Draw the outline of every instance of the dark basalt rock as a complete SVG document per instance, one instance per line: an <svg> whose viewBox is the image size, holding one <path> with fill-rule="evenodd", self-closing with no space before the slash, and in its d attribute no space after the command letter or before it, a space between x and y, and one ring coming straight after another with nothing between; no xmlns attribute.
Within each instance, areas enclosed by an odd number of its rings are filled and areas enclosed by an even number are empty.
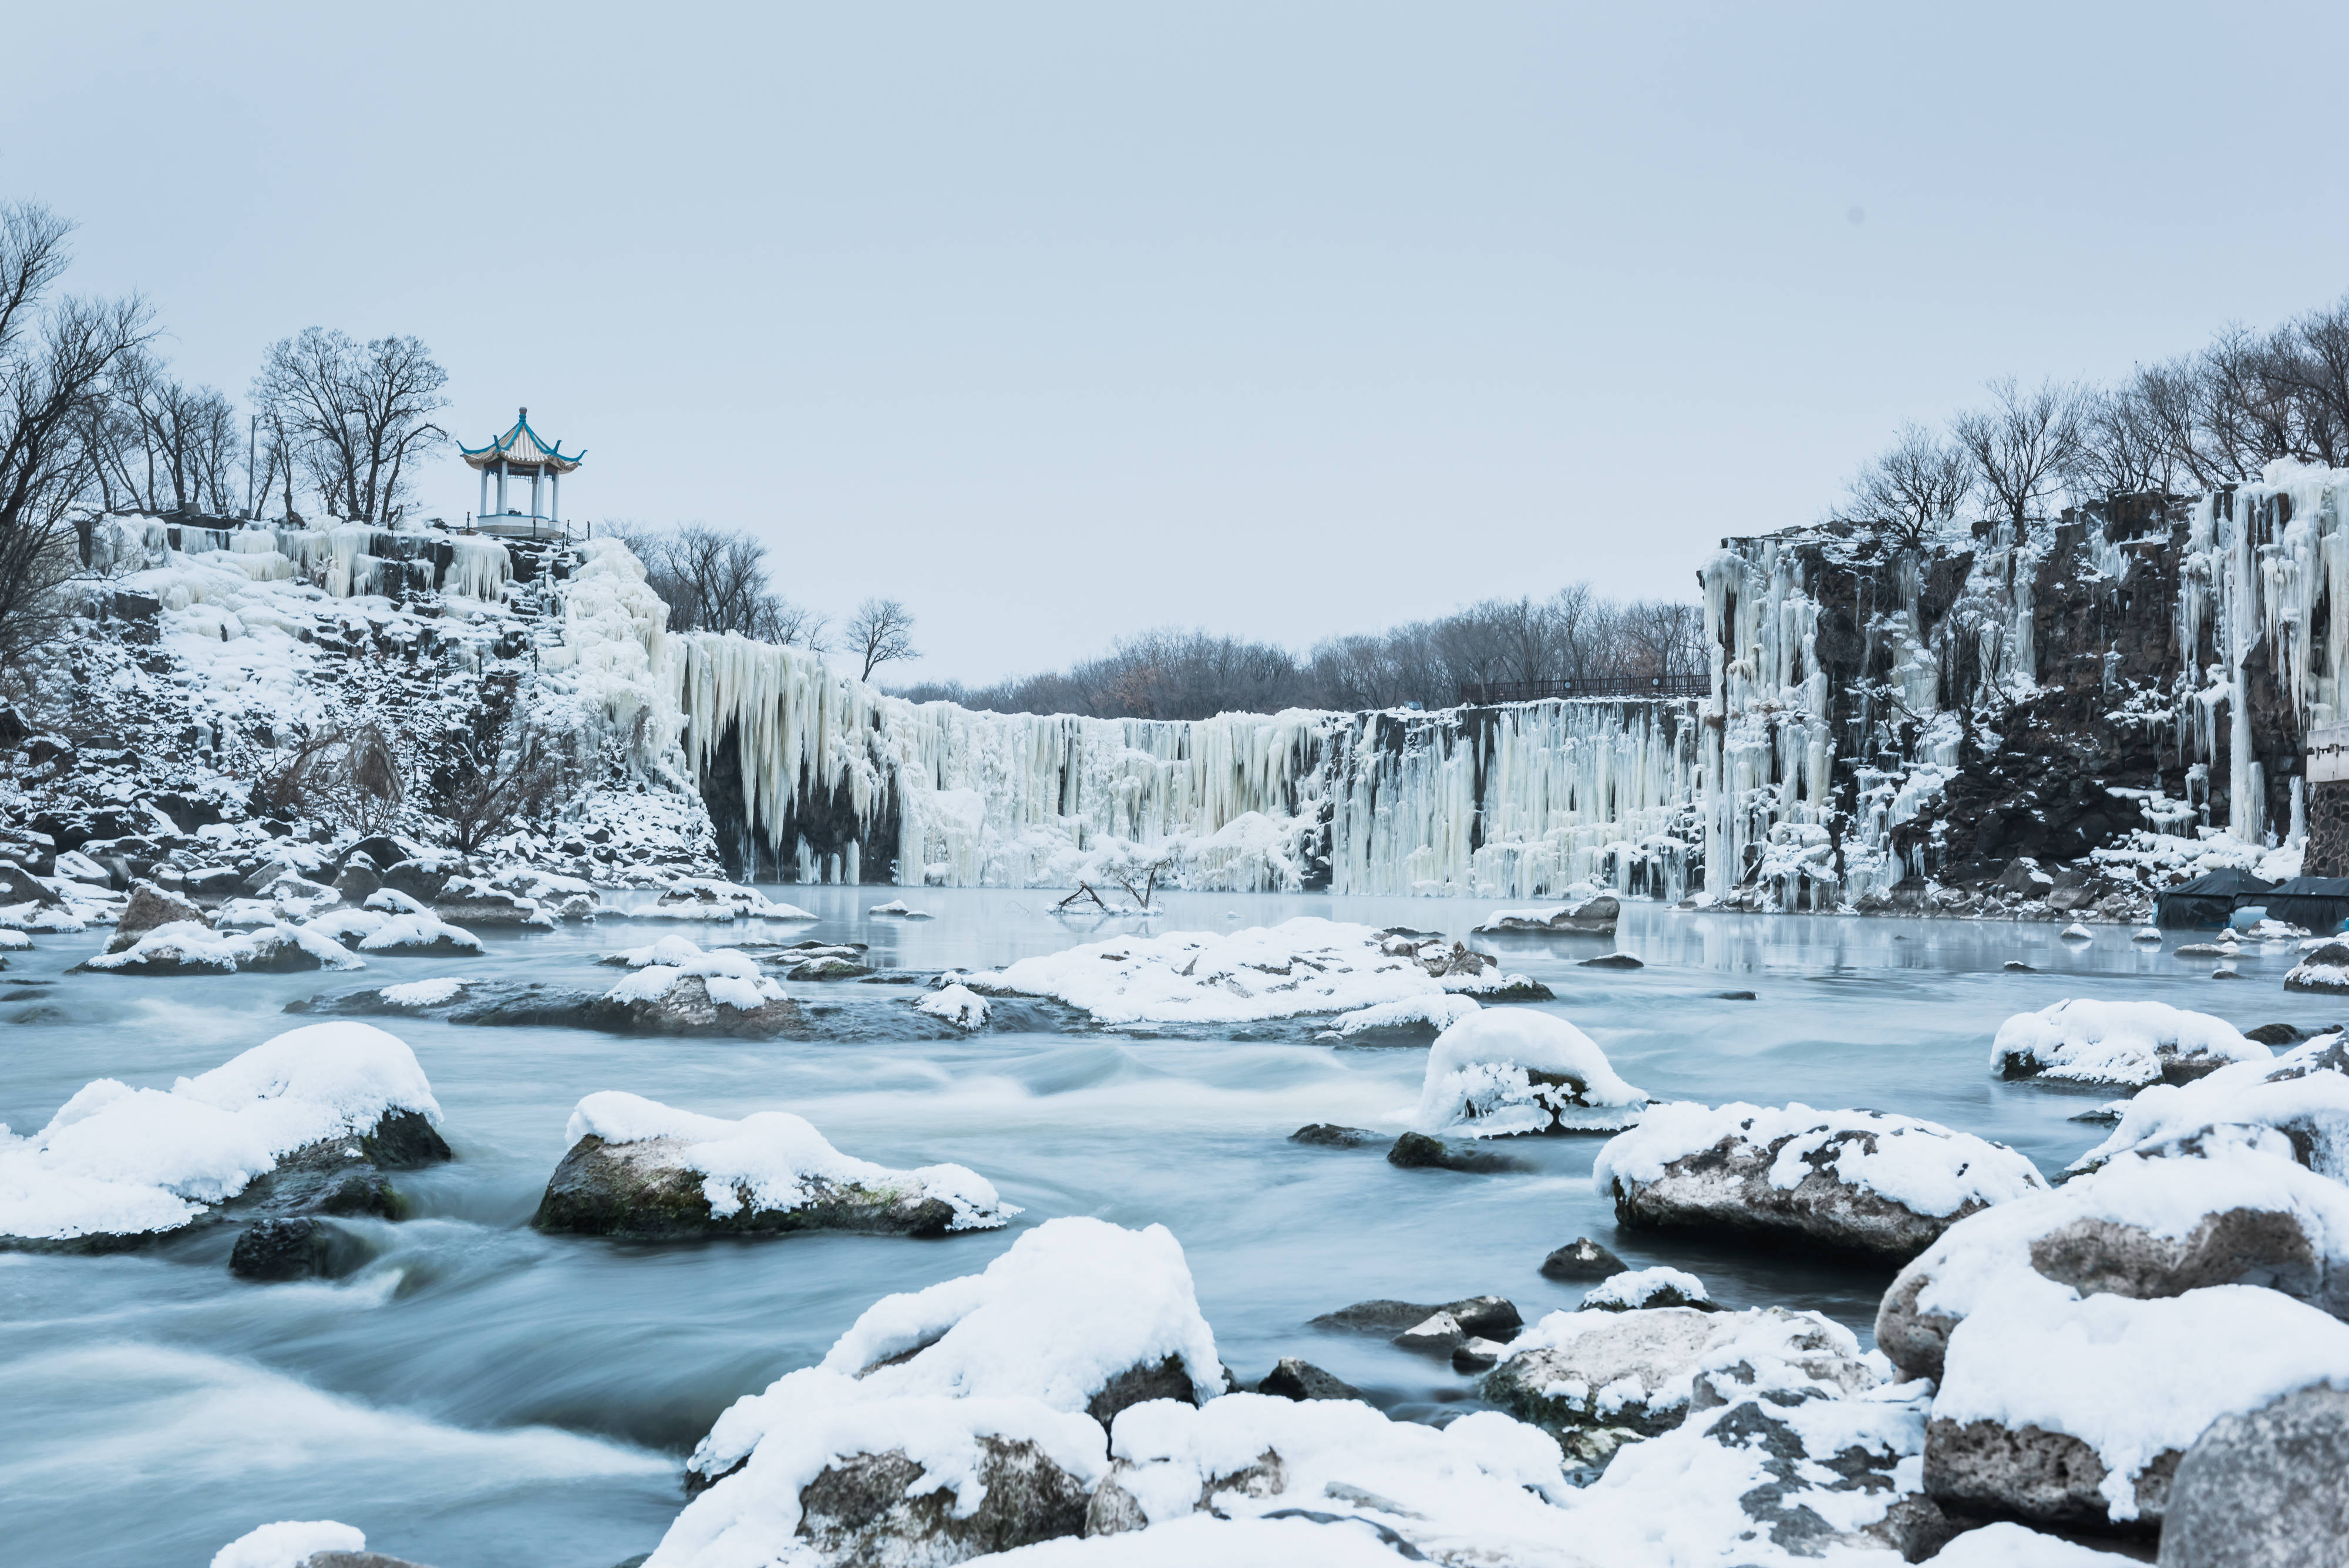
<svg viewBox="0 0 2349 1568"><path fill-rule="evenodd" d="M2312 1036L2292 1024L2285 1023L2271 1023L2240 1032L2246 1039L2272 1048L2288 1047Z"/></svg>
<svg viewBox="0 0 2349 1568"><path fill-rule="evenodd" d="M1470 1173L1491 1173L1522 1171L1535 1168L1526 1162L1492 1151L1456 1146L1417 1133L1405 1133L1399 1137L1387 1155L1388 1162L1401 1168L1440 1168Z"/></svg>
<svg viewBox="0 0 2349 1568"><path fill-rule="evenodd" d="M1522 1314L1509 1300L1492 1294L1440 1303L1418 1303L1389 1299L1368 1300L1312 1319L1308 1327L1390 1335L1410 1328L1439 1314L1450 1315L1467 1335L1504 1341L1513 1338L1524 1328Z"/></svg>
<svg viewBox="0 0 2349 1568"><path fill-rule="evenodd" d="M1171 1355L1154 1365L1137 1365L1114 1376L1087 1402L1086 1412L1112 1431L1116 1415L1128 1407L1154 1399L1170 1399L1195 1405L1201 1401L1179 1358Z"/></svg>
<svg viewBox="0 0 2349 1568"><path fill-rule="evenodd" d="M773 1235L806 1231L838 1231L930 1236L946 1235L956 1215L945 1199L926 1196L910 1177L896 1183L838 1183L810 1177L802 1182L808 1200L789 1209L757 1209L746 1189L737 1189L742 1204L731 1215L715 1215L703 1189L706 1176L682 1163L682 1139L658 1138L615 1146L592 1134L572 1146L552 1177L531 1224L543 1231L641 1240L671 1240L727 1235Z"/></svg>
<svg viewBox="0 0 2349 1568"><path fill-rule="evenodd" d="M2081 1529L2150 1538L2160 1529L2174 1474L2183 1455L2177 1449L2164 1449L2139 1471L2134 1488L2138 1514L2135 1521L2112 1520L2101 1489L2107 1472L2095 1448L2079 1438L2030 1425L2013 1429L1990 1420L1963 1423L1938 1417L1928 1422L1922 1480L1926 1493L1945 1510L1982 1517L2013 1519L2033 1526Z"/></svg>
<svg viewBox="0 0 2349 1568"><path fill-rule="evenodd" d="M1314 1365L1294 1357L1283 1357L1258 1385L1257 1393L1300 1401L1315 1399L1361 1399L1362 1392Z"/></svg>
<svg viewBox="0 0 2349 1568"><path fill-rule="evenodd" d="M1626 1271L1628 1265L1610 1251L1585 1237L1578 1237L1573 1242L1554 1251L1544 1259L1539 1271L1546 1278L1567 1282L1599 1282Z"/></svg>
<svg viewBox="0 0 2349 1568"><path fill-rule="evenodd" d="M1381 1142L1383 1136L1370 1130L1330 1124L1310 1124L1289 1135L1288 1141L1315 1147L1355 1147Z"/></svg>
<svg viewBox="0 0 2349 1568"><path fill-rule="evenodd" d="M684 975L662 997L620 1002L599 992L533 984L464 1000L448 1013L451 1023L494 1026L536 1025L583 1028L614 1033L660 1036L716 1036L761 1038L805 1032L805 1019L799 1005L787 998L766 1002L755 1009L739 1009L712 1002L701 979Z"/></svg>
<svg viewBox="0 0 2349 1568"><path fill-rule="evenodd" d="M1578 961L1578 967L1591 967L1617 970L1638 970L1645 967L1643 961L1633 954L1617 951Z"/></svg>
<svg viewBox="0 0 2349 1568"><path fill-rule="evenodd" d="M261 1220L240 1231L230 1258L231 1273L256 1283L311 1278L341 1279L363 1266L371 1253L361 1239L334 1222L307 1217Z"/></svg>

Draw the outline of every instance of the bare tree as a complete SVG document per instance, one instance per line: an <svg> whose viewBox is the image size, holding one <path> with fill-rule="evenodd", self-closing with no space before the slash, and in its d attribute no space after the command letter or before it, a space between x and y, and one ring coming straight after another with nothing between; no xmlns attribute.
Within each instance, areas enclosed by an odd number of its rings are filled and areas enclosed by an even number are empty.
<svg viewBox="0 0 2349 1568"><path fill-rule="evenodd" d="M911 639L915 619L899 600L869 597L861 603L843 628L845 649L862 659L861 680L870 680L874 671L885 663L919 657Z"/></svg>
<svg viewBox="0 0 2349 1568"><path fill-rule="evenodd" d="M517 703L519 678L508 675L484 680L471 726L453 728L440 737L427 780L424 809L445 823L452 848L469 856L531 817L553 815L576 781L563 740L533 726Z"/></svg>
<svg viewBox="0 0 2349 1568"><path fill-rule="evenodd" d="M152 336L147 306L135 297L111 303L47 297L70 259L65 244L71 225L36 204L0 203L0 673L21 678L25 652L49 634L61 610L57 590L80 565L72 515L92 490L95 463L86 440L95 410L108 400L114 369Z"/></svg>
<svg viewBox="0 0 2349 1568"><path fill-rule="evenodd" d="M326 500L328 508L356 521L394 524L404 510L411 463L446 443L447 434L430 417L448 403L441 392L448 377L414 337L384 337L361 345L341 331L313 327L272 346L253 389L255 401L292 440L313 482Z"/></svg>
<svg viewBox="0 0 2349 1568"><path fill-rule="evenodd" d="M768 547L748 533L694 522L671 530L623 523L609 527L646 566L647 582L670 607L670 630L734 632L757 640L822 649L828 619L773 592L767 566Z"/></svg>
<svg viewBox="0 0 2349 1568"><path fill-rule="evenodd" d="M1961 413L1951 423L1952 434L1972 460L1975 474L1991 504L2013 524L2018 540L2025 536L2030 522L2046 516L2050 503L2079 462L2087 394L2076 385L2048 382L2026 392L2010 377L1990 381L1991 408Z"/></svg>
<svg viewBox="0 0 2349 1568"><path fill-rule="evenodd" d="M1851 514L1906 547L1920 548L1951 529L1975 484L1974 462L1964 445L1946 441L1914 422L1903 425L1893 445L1868 462L1851 485L1848 504Z"/></svg>

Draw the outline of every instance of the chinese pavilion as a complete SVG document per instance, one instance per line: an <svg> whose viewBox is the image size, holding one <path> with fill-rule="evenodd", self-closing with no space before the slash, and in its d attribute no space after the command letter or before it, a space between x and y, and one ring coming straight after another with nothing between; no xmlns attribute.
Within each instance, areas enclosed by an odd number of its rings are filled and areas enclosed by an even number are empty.
<svg viewBox="0 0 2349 1568"><path fill-rule="evenodd" d="M513 427L480 450L459 447L464 461L481 473L481 503L477 512L481 525L505 531L524 523L533 534L540 521L556 524L559 514L559 482L562 475L576 469L584 459L584 452L562 454L559 442L547 443L530 427L523 406ZM528 477L531 484L529 514L508 508L508 477ZM546 511L540 512L542 476L547 483ZM489 488L492 472L496 480L495 507L492 507Z"/></svg>

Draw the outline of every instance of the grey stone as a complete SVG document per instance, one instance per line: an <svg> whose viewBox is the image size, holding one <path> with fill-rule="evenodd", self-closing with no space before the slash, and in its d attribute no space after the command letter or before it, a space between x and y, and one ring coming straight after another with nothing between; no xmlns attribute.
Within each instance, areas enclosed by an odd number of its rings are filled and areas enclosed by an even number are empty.
<svg viewBox="0 0 2349 1568"><path fill-rule="evenodd" d="M126 950L143 932L178 921L207 923L203 913L194 903L164 891L152 884L141 884L133 890L107 948L108 953Z"/></svg>
<svg viewBox="0 0 2349 1568"><path fill-rule="evenodd" d="M260 1220L240 1231L230 1257L230 1270L234 1276L257 1283L311 1278L340 1279L365 1264L371 1251L359 1238L330 1220L300 1216Z"/></svg>
<svg viewBox="0 0 2349 1568"><path fill-rule="evenodd" d="M1362 1392L1314 1365L1294 1357L1283 1357L1259 1384L1257 1392L1299 1401L1317 1399L1361 1399Z"/></svg>
<svg viewBox="0 0 2349 1568"><path fill-rule="evenodd" d="M1326 1124L1313 1124L1300 1128L1289 1136L1289 1141L1311 1146L1353 1147L1381 1141L1382 1135L1365 1129Z"/></svg>
<svg viewBox="0 0 2349 1568"><path fill-rule="evenodd" d="M2112 1520L2101 1488L2108 1472L2094 1447L2077 1437L2029 1425L2014 1429L1992 1421L1959 1422L1938 1417L1928 1422L1923 1467L1923 1490L1941 1507L1957 1512L2014 1519L2029 1524L2149 1535L2159 1528L2173 1476L2182 1456L2178 1449L2163 1449L2139 1470L2134 1490L2138 1516L2133 1521Z"/></svg>
<svg viewBox="0 0 2349 1568"><path fill-rule="evenodd" d="M874 971L871 966L855 959L833 955L824 955L807 960L797 964L787 972L785 979L795 981L815 981L856 979L872 975Z"/></svg>
<svg viewBox="0 0 2349 1568"><path fill-rule="evenodd" d="M2219 1419L2189 1448L2173 1477L2161 1534L2159 1562L2163 1568L2349 1568L2349 1391L2321 1386L2298 1391L2259 1410Z"/></svg>
<svg viewBox="0 0 2349 1568"><path fill-rule="evenodd" d="M61 901L60 897L38 880L16 860L0 859L0 903L19 903L29 901L44 906L54 906Z"/></svg>
<svg viewBox="0 0 2349 1568"><path fill-rule="evenodd" d="M1086 1404L1087 1413L1112 1432L1115 1417L1129 1407L1155 1399L1170 1399L1196 1406L1200 1397L1178 1357L1170 1355L1157 1363L1134 1366L1111 1378Z"/></svg>
<svg viewBox="0 0 2349 1568"><path fill-rule="evenodd" d="M1402 1168L1440 1168L1469 1173L1488 1173L1521 1171L1532 1168L1525 1160L1481 1148L1462 1147L1416 1133L1405 1133L1399 1137L1387 1155L1388 1162Z"/></svg>
<svg viewBox="0 0 2349 1568"><path fill-rule="evenodd" d="M1469 1336L1459 1323L1448 1313L1437 1312L1420 1323L1412 1325L1394 1336L1392 1343L1401 1348L1419 1354L1448 1355L1467 1341Z"/></svg>
<svg viewBox="0 0 2349 1568"><path fill-rule="evenodd" d="M941 1485L916 1491L925 1468L899 1451L850 1456L821 1471L800 1493L802 1516L796 1531L827 1568L911 1568L914 1564L950 1563L1085 1532L1089 1501L1086 1487L1031 1442L988 1435L978 1438L982 1496L972 1513L957 1515L955 1490Z"/></svg>
<svg viewBox="0 0 2349 1568"><path fill-rule="evenodd" d="M1579 967L1592 967L1619 970L1637 970L1644 967L1643 961L1634 955L1627 952L1616 951L1579 961Z"/></svg>
<svg viewBox="0 0 2349 1568"><path fill-rule="evenodd" d="M1484 1295L1442 1303L1425 1304L1389 1299L1368 1300L1312 1319L1309 1326L1327 1330L1342 1330L1368 1334L1392 1334L1438 1314L1449 1314L1468 1334L1504 1340L1513 1337L1523 1328L1523 1316L1512 1302L1496 1295Z"/></svg>

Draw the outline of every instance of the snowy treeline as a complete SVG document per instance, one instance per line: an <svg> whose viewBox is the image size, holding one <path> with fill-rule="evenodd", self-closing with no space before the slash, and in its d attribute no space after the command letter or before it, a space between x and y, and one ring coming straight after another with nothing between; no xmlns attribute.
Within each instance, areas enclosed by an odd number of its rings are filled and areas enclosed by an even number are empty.
<svg viewBox="0 0 2349 1568"><path fill-rule="evenodd" d="M1661 676L1669 683L1702 680L1705 664L1697 606L1660 600L1614 602L1577 583L1546 598L1487 599L1433 618L1322 641L1301 658L1278 644L1164 628L1123 639L1108 653L1066 670L972 688L952 681L915 685L899 693L915 701L949 701L965 707L1002 712L1067 713L1100 718L1202 719L1226 712L1275 712L1297 707L1338 711L1454 705L1469 690L1496 685L1512 689L1639 685Z"/></svg>

